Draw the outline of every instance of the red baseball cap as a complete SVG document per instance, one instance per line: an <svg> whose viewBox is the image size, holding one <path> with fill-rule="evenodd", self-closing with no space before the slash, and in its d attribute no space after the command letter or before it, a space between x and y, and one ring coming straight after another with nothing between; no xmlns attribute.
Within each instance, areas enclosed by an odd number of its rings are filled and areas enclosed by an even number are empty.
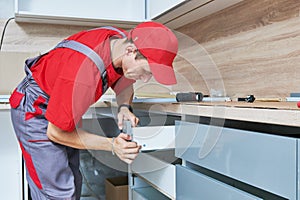
<svg viewBox="0 0 300 200"><path fill-rule="evenodd" d="M176 37L172 31L168 28L160 23L154 22L142 22L129 32L129 38L132 40L139 51L148 61L151 71L156 81L162 84L169 85L176 84L176 79L172 64L174 59L177 54L178 48L178 41Z"/></svg>

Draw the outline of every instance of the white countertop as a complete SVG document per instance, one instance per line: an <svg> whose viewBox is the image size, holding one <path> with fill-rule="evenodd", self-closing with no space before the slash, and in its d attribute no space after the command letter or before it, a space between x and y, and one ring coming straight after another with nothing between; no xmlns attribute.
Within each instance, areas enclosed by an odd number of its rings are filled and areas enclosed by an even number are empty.
<svg viewBox="0 0 300 200"><path fill-rule="evenodd" d="M5 103L6 104L0 104L0 110L6 110L11 108L9 104Z"/></svg>
<svg viewBox="0 0 300 200"><path fill-rule="evenodd" d="M0 110L6 109L10 109L11 108L9 104L9 99L10 95L0 95Z"/></svg>

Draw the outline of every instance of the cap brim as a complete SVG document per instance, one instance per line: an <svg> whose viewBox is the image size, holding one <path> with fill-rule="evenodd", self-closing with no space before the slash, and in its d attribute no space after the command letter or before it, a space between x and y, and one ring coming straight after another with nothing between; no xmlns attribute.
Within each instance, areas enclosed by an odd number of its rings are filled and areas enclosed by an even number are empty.
<svg viewBox="0 0 300 200"><path fill-rule="evenodd" d="M148 58L148 62L152 73L156 81L162 84L167 85L173 85L177 83L176 78L174 71L172 67L157 63L153 62L151 62Z"/></svg>

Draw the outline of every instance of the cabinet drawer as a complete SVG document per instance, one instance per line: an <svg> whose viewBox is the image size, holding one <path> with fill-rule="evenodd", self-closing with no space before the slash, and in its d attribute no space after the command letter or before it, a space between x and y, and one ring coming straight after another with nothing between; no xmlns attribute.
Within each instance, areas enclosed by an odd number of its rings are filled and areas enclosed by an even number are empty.
<svg viewBox="0 0 300 200"><path fill-rule="evenodd" d="M151 187L145 187L143 188L133 189L132 194L132 199L135 200L149 200L153 199L158 200L171 200L153 188Z"/></svg>
<svg viewBox="0 0 300 200"><path fill-rule="evenodd" d="M255 132L207 125L185 122L176 122L176 128L175 155L187 161L217 172L270 192L289 199L296 199L296 151L297 147L296 143L296 139L279 136L271 135Z"/></svg>
<svg viewBox="0 0 300 200"><path fill-rule="evenodd" d="M144 127L136 127L132 129L133 131L133 140L135 141L142 146L141 152L142 151L148 151L166 149L174 149L175 147L175 126L148 126Z"/></svg>
<svg viewBox="0 0 300 200"><path fill-rule="evenodd" d="M245 192L223 183L213 179L200 173L184 167L178 165L176 168L176 175L177 179L176 188L177 194L176 199L179 200L188 200L186 199L192 200L201 199L218 200L222 199L223 200L259 200L260 198Z"/></svg>
<svg viewBox="0 0 300 200"><path fill-rule="evenodd" d="M146 153L140 153L138 156L131 165L131 171L141 178L157 190L171 199L175 199L175 165L169 164L169 163L152 156Z"/></svg>

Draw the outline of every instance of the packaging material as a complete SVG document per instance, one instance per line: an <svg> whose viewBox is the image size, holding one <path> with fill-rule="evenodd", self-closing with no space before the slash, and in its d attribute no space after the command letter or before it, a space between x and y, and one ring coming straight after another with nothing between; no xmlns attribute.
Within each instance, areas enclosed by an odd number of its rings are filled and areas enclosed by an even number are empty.
<svg viewBox="0 0 300 200"><path fill-rule="evenodd" d="M123 177L118 177L108 178L105 180L105 184L106 200L128 200L128 177L126 176L121 176Z"/></svg>

